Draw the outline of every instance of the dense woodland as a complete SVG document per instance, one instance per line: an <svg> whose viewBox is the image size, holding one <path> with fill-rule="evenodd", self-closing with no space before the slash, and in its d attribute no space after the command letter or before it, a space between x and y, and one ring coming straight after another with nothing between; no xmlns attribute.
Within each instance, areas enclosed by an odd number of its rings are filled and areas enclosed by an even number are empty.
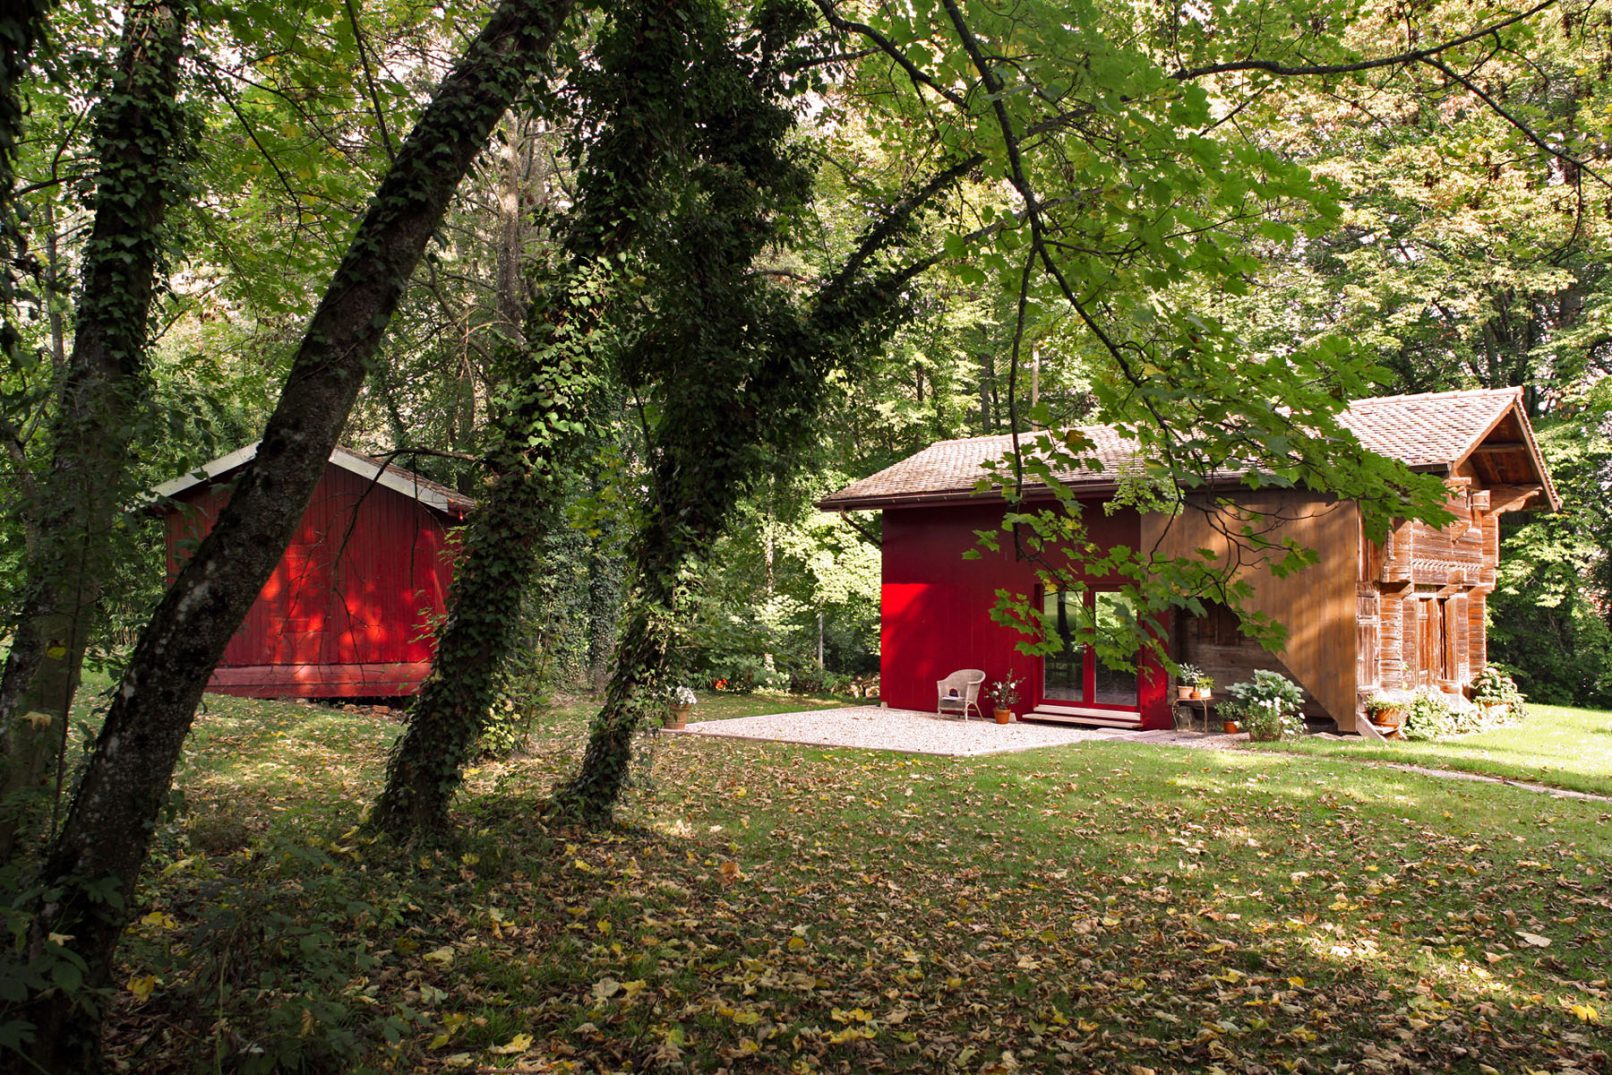
<svg viewBox="0 0 1612 1075"><path fill-rule="evenodd" d="M1427 483L1351 448L1335 423L1341 400L1380 393L1520 385L1566 504L1560 515L1510 517L1490 649L1537 701L1612 706L1612 528L1605 511L1612 415L1612 12L1599 3L1114 3L637 2L595 6L534 0L27 1L0 15L5 315L0 386L0 609L5 609L8 899L18 967L0 998L0 1048L28 1047L45 1067L70 1071L90 1047L68 1030L74 1006L105 980L122 913L207 672L276 554L275 535L335 440L476 496L438 665L393 761L374 824L402 838L442 829L467 760L510 745L556 693L602 692L586 757L553 804L585 821L607 820L643 719L675 683L833 692L878 668L878 520L822 515L813 501L938 439L1105 421L1133 433L1151 462L1130 501L1164 506L1229 458L1266 466L1274 481L1360 497L1377 519L1439 513ZM204 548L165 599L161 540L142 491L261 437L261 461L235 497L241 524ZM1186 564L1163 579L1136 579L1144 611L1196 601L1208 580ZM107 728L67 726L79 661L120 687L92 704Z"/></svg>

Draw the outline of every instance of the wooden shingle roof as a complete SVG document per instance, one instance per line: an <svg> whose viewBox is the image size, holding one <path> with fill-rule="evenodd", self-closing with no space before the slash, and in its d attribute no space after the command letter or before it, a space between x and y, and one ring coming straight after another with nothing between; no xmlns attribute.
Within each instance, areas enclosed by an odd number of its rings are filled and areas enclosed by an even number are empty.
<svg viewBox="0 0 1612 1075"><path fill-rule="evenodd" d="M1504 388L1379 397L1351 402L1339 420L1366 448L1422 472L1451 473L1470 461L1487 484L1538 485L1552 510L1560 506L1521 403L1521 388ZM986 462L999 459L1012 447L1011 435L995 435L938 442L882 471L847 486L819 502L819 508L832 511L861 510L972 498ZM1106 426L1086 426L1079 429L1095 446L1092 454L1102 467L1059 476L1073 488L1098 492L1113 488L1118 478L1141 465L1132 442ZM1019 434L1021 451L1032 444L1037 434Z"/></svg>

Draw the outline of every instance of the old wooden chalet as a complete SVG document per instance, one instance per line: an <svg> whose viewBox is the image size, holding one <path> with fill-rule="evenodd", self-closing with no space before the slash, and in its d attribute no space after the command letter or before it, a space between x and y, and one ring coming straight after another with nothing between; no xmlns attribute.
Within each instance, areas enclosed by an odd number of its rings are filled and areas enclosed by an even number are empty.
<svg viewBox="0 0 1612 1075"><path fill-rule="evenodd" d="M1303 490L1218 488L1215 495L1280 522L1278 533L1317 551L1318 563L1283 579L1258 565L1245 571L1254 591L1249 607L1277 618L1289 631L1284 649L1274 657L1243 636L1234 614L1222 606L1163 625L1173 659L1202 667L1223 686L1263 667L1281 671L1304 687L1312 715L1332 718L1341 730L1368 732L1361 705L1374 690L1425 688L1458 693L1486 665L1485 601L1494 586L1500 547L1499 520L1506 512L1560 507L1516 388L1396 396L1355 401L1343 420L1367 448L1445 480L1455 522L1441 530L1416 521L1398 524L1381 544L1366 537L1357 505ZM1068 602L1081 599L1098 618L1120 597L1117 578L1087 577L1085 595L1042 591L1031 564L1015 559L1011 549L965 560L979 530L997 528L1004 510L1001 500L974 492L983 465L1011 448L1009 436L943 441L825 498L818 506L829 511L883 512L881 691L884 702L900 708L934 709L936 680L962 668L981 668L993 679L1012 671L1026 677L1028 689L1017 708L1023 718L1163 729L1173 722L1168 680L1162 668L1144 658L1135 673L1110 670L1088 650L1071 647L1051 658L1027 658L1014 648L1020 637L988 616L998 588L1032 597L1055 626L1070 622ZM1067 475L1066 481L1088 507L1085 518L1095 540L1179 557L1207 547L1226 557L1236 554L1205 510L1171 516L1100 510L1130 456L1127 444L1110 429L1088 428L1104 470Z"/></svg>

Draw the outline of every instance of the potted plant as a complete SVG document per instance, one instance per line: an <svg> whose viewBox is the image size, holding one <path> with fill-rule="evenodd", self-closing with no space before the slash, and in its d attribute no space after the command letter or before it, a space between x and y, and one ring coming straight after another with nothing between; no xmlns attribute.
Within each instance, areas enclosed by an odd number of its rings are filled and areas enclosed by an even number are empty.
<svg viewBox="0 0 1612 1075"><path fill-rule="evenodd" d="M1231 713L1254 741L1276 741L1287 735L1297 735L1303 732L1302 712L1303 694L1298 685L1278 673L1267 670L1255 671L1251 680L1234 684L1228 688L1229 702L1222 706L1222 713Z"/></svg>
<svg viewBox="0 0 1612 1075"><path fill-rule="evenodd" d="M1398 729L1404 724L1406 717L1406 708L1404 700L1396 696L1383 693L1375 693L1366 700L1364 707L1368 718L1372 724L1387 729Z"/></svg>
<svg viewBox="0 0 1612 1075"><path fill-rule="evenodd" d="M1014 675L1010 670L1008 674L996 680L984 693L992 700L995 723L1004 725L1013 721L1013 707L1019 704L1024 677Z"/></svg>
<svg viewBox="0 0 1612 1075"><path fill-rule="evenodd" d="M1484 725L1495 725L1504 723L1511 719L1520 719L1526 715L1525 698L1512 678L1497 665L1487 665L1474 679L1470 688L1470 700L1480 708Z"/></svg>
<svg viewBox="0 0 1612 1075"><path fill-rule="evenodd" d="M1215 681L1212 677L1200 670L1195 670L1195 676L1192 682L1192 698L1196 699L1207 700L1212 697L1212 690Z"/></svg>
<svg viewBox="0 0 1612 1075"><path fill-rule="evenodd" d="M1184 701L1193 698L1194 685L1199 677L1203 674L1201 669L1191 664L1184 664L1179 667L1177 681L1178 700Z"/></svg>
<svg viewBox="0 0 1612 1075"><path fill-rule="evenodd" d="M669 691L669 708L664 718L664 726L669 729L678 730L685 728L689 713L697 702L697 696L691 688L684 686L678 686Z"/></svg>

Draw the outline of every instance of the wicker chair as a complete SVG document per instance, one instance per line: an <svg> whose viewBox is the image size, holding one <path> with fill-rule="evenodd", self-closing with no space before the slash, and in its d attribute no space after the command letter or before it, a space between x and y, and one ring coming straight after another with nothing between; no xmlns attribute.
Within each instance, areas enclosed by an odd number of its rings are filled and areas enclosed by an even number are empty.
<svg viewBox="0 0 1612 1075"><path fill-rule="evenodd" d="M964 720L968 720L968 710L972 708L975 714L983 719L983 713L978 703L979 694L986 677L983 671L975 669L963 669L937 681L937 713L959 712Z"/></svg>

